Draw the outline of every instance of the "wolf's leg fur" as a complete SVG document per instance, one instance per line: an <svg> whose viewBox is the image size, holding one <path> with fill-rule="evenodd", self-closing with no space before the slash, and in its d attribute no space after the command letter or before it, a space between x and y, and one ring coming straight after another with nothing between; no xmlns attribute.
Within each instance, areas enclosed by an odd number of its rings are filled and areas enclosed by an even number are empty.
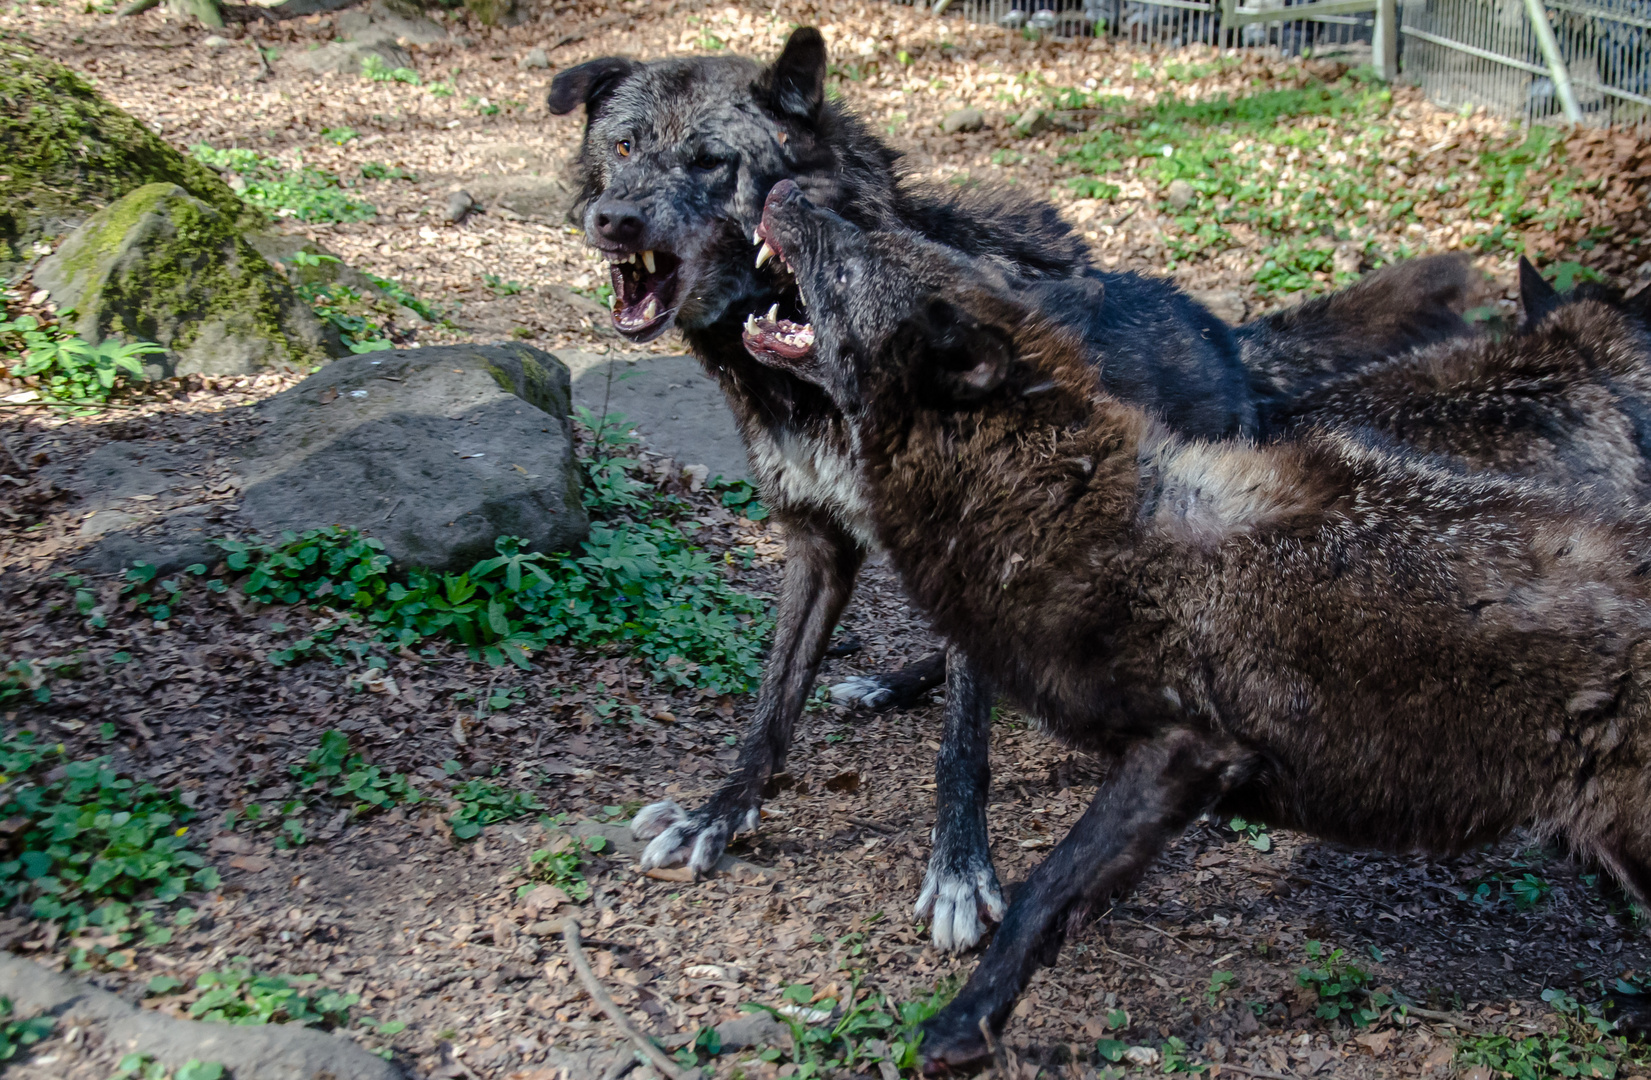
<svg viewBox="0 0 1651 1080"><path fill-rule="evenodd" d="M1053 962L1067 930L1092 908L1134 883L1162 847L1252 770L1251 755L1225 741L1181 729L1131 747L1113 776L1103 783L1089 809L1023 887L970 980L949 1006L924 1024L922 1048L926 1071L941 1072L982 1059L989 1051L979 1023L984 1019L998 1032L1036 968Z"/></svg>
<svg viewBox="0 0 1651 1080"><path fill-rule="evenodd" d="M734 772L703 807L689 814L674 802L656 803L644 808L631 823L637 838L653 838L639 860L643 870L685 862L697 877L712 870L733 834L756 829L762 790L771 776L784 768L796 720L800 716L831 633L849 598L865 552L851 537L822 517L785 519L787 552L774 642L767 658L755 714L742 742Z"/></svg>
<svg viewBox="0 0 1651 1080"><path fill-rule="evenodd" d="M870 676L854 676L829 686L829 693L836 703L844 705L862 705L875 710L908 707L918 702L927 691L940 684L946 677L947 653L936 652L898 670Z"/></svg>
<svg viewBox="0 0 1651 1080"><path fill-rule="evenodd" d="M932 837L934 848L914 914L917 919L930 917L933 944L943 951L964 951L977 943L984 934L986 921L999 922L1004 916L1004 900L990 855L985 810L989 784L990 718L994 698L991 687L955 647L944 655L947 675L944 736L936 764L936 820Z"/></svg>

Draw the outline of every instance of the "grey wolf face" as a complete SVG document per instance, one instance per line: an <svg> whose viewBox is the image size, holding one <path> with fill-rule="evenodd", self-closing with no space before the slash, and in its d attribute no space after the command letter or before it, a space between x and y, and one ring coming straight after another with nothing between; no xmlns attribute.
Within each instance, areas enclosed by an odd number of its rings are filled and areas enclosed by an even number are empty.
<svg viewBox="0 0 1651 1080"><path fill-rule="evenodd" d="M944 247L910 234L863 230L829 210L814 205L794 182L780 181L769 194L755 237L794 278L807 322L766 315L746 319L743 343L756 360L823 387L843 413L853 416L861 402L864 379L871 367L904 363L914 355L896 346L904 330L942 295L989 291L1002 282L991 271ZM948 369L948 382L967 376Z"/></svg>
<svg viewBox="0 0 1651 1080"><path fill-rule="evenodd" d="M675 59L644 64L616 57L594 60L557 75L548 98L551 111L560 114L584 104L588 121L580 160L584 185L579 206L588 242L608 259L612 276L614 325L627 339L653 341L673 325L689 330L707 328L733 312L760 311L778 302L789 314L793 303L773 271L757 267L751 238L770 187L783 176L800 176L827 195L837 166L827 142L834 116L824 101L826 50L818 31L805 27L793 33L778 61L767 67L739 57Z"/></svg>

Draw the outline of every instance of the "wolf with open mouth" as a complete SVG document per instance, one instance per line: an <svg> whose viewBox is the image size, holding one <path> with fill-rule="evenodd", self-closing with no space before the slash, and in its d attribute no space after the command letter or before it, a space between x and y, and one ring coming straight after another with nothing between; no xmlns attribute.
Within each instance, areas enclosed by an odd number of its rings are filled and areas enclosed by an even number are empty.
<svg viewBox="0 0 1651 1080"><path fill-rule="evenodd" d="M753 356L803 356L812 344L800 294L785 267L756 234L766 196L777 182L790 179L812 200L862 227L904 231L941 244L1017 282L1068 282L1076 303L1093 290L1088 252L1052 207L999 192L943 190L902 178L895 153L825 97L826 51L818 31L802 27L771 66L729 55L639 63L619 56L593 60L558 74L548 104L559 115L584 105L586 124L579 161L582 189L575 211L589 241L611 264L615 328L630 341L650 342L674 326L720 385L742 431L762 496L787 534L787 560L774 642L769 652L756 709L733 774L703 807L690 814L670 801L646 807L632 825L638 837L652 839L641 860L647 868L684 862L699 875L710 870L735 832L755 827L764 784L784 766L792 732L872 537L846 424L823 390ZM858 689L869 701L927 689L943 674L947 681L946 737L937 773L939 818L920 910L932 913L936 946L956 950L974 945L1003 904L986 850L984 810L971 802L984 774L991 691L954 656L948 664L932 658ZM1242 430L1251 422L1243 368L1227 328L1184 296L1166 297L1199 340L1175 339L1187 348L1140 390L1168 395L1192 435ZM1249 350L1269 352L1302 329L1292 324L1251 336ZM1330 334L1378 348L1382 343L1350 324ZM1449 284L1427 300L1445 312ZM1332 306L1312 326L1344 320Z"/></svg>
<svg viewBox="0 0 1651 1080"><path fill-rule="evenodd" d="M1046 284L1006 287L957 259L948 264L908 235L862 231L782 182L770 196L758 235L793 270L812 316L813 349L770 350L760 325L747 337L755 355L821 387L851 423L874 525L914 603L1058 740L1117 759L1082 818L1025 882L965 988L924 1027L924 1071L943 1074L984 1060L1033 972L1054 961L1066 935L1136 882L1167 843L1204 812L1235 815L1361 847L1445 854L1471 849L1523 824L1599 861L1640 899L1651 896L1651 691L1651 588L1645 583L1647 442L1632 435L1651 398L1651 341L1644 304L1606 295L1526 295L1527 324L1509 339L1461 339L1328 379L1299 402L1306 428L1276 442L1182 439L1152 412L1107 392L1112 347L1049 315Z"/></svg>

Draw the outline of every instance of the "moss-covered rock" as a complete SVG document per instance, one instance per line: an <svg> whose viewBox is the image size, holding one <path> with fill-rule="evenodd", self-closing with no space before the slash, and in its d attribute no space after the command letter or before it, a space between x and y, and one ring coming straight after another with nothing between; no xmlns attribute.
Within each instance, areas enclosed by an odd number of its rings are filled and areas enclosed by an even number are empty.
<svg viewBox="0 0 1651 1080"><path fill-rule="evenodd" d="M110 337L157 342L168 350L168 374L242 374L273 366L312 368L342 351L284 278L240 235L235 221L172 183L146 184L95 214L34 270L34 279L61 308L74 308L76 333L94 343Z"/></svg>
<svg viewBox="0 0 1651 1080"><path fill-rule="evenodd" d="M261 225L262 216L241 202L214 172L173 148L131 116L105 101L85 80L56 62L40 57L15 37L0 34L0 273L33 258L33 243L52 239L85 220L93 212L146 183L174 183L247 229Z"/></svg>

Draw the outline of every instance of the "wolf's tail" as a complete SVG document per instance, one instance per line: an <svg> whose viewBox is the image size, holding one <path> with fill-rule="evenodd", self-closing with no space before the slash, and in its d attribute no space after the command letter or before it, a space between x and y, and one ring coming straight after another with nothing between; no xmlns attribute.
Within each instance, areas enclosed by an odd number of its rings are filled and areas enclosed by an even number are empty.
<svg viewBox="0 0 1651 1080"><path fill-rule="evenodd" d="M1343 290L1303 302L1287 310L1246 323L1234 330L1257 407L1261 431L1270 432L1270 417L1326 379L1416 348L1473 333L1462 315L1468 304L1474 280L1467 259L1458 255L1437 255L1394 264L1373 272Z"/></svg>

